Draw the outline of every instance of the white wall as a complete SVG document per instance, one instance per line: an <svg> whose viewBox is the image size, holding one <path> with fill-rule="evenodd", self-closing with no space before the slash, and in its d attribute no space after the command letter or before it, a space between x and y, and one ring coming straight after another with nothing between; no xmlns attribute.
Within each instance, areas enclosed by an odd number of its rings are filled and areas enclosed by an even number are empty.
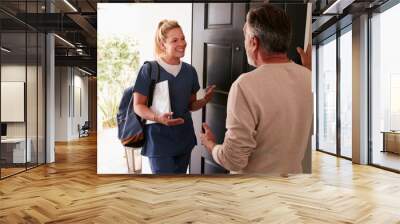
<svg viewBox="0 0 400 224"><path fill-rule="evenodd" d="M1 68L1 80L4 81L20 81L25 82L26 67L21 65L2 65ZM10 137L25 137L25 123L23 122L9 122L11 123L7 123L7 136ZM7 110L7 108L1 108L1 110Z"/></svg>
<svg viewBox="0 0 400 224"><path fill-rule="evenodd" d="M55 70L55 141L68 141L68 119L69 115L68 110L69 105L68 100L69 100L68 91L70 80L69 82L68 67L56 67Z"/></svg>
<svg viewBox="0 0 400 224"><path fill-rule="evenodd" d="M34 163L38 157L39 159L38 163L44 163L44 123L44 116L43 112L44 104L44 91L43 77L44 75L40 66L34 66L22 64L3 64L1 67L1 82L24 82L26 86L26 107L25 105L21 108L23 113L28 117L22 122L6 122L7 126L7 137L12 138L25 138L26 135L28 139L30 139L31 146L30 144L32 159ZM11 108L4 107L0 109L4 112L12 113ZM23 89L21 94L24 94ZM37 157L37 152L40 155ZM8 96L2 96L3 98Z"/></svg>
<svg viewBox="0 0 400 224"><path fill-rule="evenodd" d="M25 67L25 65L2 65L1 70L1 81L11 81L26 82L25 78L26 74L26 68L28 73L29 74L36 73L36 67L31 66ZM25 122L7 122L7 137L25 137ZM27 103L29 104L34 101L30 98L36 98L36 89L27 88L27 98L28 96ZM28 121L30 122L37 119L36 114L28 113L27 116ZM28 80L30 85L36 85L36 81L31 84L32 80ZM27 106L35 107L36 109L37 103ZM1 110L6 110L9 108L1 108ZM33 125L28 125L28 128L33 127ZM30 133L28 129L28 138ZM33 111L31 107L29 111ZM36 125L35 128L36 130Z"/></svg>
<svg viewBox="0 0 400 224"><path fill-rule="evenodd" d="M74 102L70 104L75 106L72 109L72 116L71 125L72 129L71 130L71 134L73 138L77 138L79 137L78 128L78 123L81 127L83 125L85 121L88 121L88 77L83 77L81 72L75 69L74 72L74 80L73 84L74 88L73 96L71 96L74 100Z"/></svg>
<svg viewBox="0 0 400 224"><path fill-rule="evenodd" d="M72 67L56 67L56 75L55 108L55 141L67 141L79 138L78 128L78 124L83 125L88 119L88 78L83 76L84 74Z"/></svg>

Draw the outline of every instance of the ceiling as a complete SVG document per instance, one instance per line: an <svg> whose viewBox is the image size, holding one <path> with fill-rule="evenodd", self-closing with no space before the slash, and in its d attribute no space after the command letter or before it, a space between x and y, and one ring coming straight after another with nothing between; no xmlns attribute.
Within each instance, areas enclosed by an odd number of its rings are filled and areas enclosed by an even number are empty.
<svg viewBox="0 0 400 224"><path fill-rule="evenodd" d="M329 37L336 33L336 31L344 28L352 23L353 18L370 11L373 11L387 2L389 0L315 0L313 6L312 32L313 34L313 43L316 44Z"/></svg>
<svg viewBox="0 0 400 224"><path fill-rule="evenodd" d="M33 37L28 35L28 46L26 51L24 47L25 42L24 35L25 31L53 32L59 36L55 38L55 43L56 65L63 66L78 66L89 71L93 74L96 74L97 22L97 3L128 2L137 2L139 1L97 0L47 0L47 5L45 0L0 0L0 18L2 34L2 45L15 49L15 54L26 54L28 51L28 59L30 52L34 53L37 45L35 41L30 42ZM351 23L352 17L364 12L376 8L388 0L304 0L313 3L313 17L312 21L313 41L317 41L327 37L336 31L337 27L345 26ZM286 2L303 2L300 0L286 0ZM270 2L277 2L280 0L270 0ZM39 48L44 47L39 43Z"/></svg>
<svg viewBox="0 0 400 224"><path fill-rule="evenodd" d="M24 1L12 0L1 0L0 5L0 18L2 34L2 45L13 50L7 56L8 60L18 59L22 55L27 55L27 59L32 58L36 55L36 51L44 48L44 44L36 42L36 37L36 33L51 32L57 34L55 37L55 60L56 66L78 66L92 74L96 74L96 45L97 14L96 9L98 1L94 0L47 0L47 6L45 0ZM25 30L28 34L25 40ZM29 34L31 32L35 34Z"/></svg>

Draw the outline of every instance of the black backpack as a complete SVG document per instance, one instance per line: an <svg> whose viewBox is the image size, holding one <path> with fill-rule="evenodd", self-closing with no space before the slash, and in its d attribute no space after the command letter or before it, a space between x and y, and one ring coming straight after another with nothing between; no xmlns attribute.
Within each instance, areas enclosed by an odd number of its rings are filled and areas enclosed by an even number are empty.
<svg viewBox="0 0 400 224"><path fill-rule="evenodd" d="M124 90L122 98L120 102L118 111L117 116L118 132L118 136L123 146L137 148L139 148L143 146L145 142L144 133L145 123L146 121L137 115L134 111L133 103L134 99L133 94L134 85ZM151 77L151 81L148 98L147 105L149 108L152 104L153 96L155 86L158 81L159 83L160 73L160 69L158 63L155 61L147 61L143 63L145 64L147 63L151 66L148 66L148 73Z"/></svg>

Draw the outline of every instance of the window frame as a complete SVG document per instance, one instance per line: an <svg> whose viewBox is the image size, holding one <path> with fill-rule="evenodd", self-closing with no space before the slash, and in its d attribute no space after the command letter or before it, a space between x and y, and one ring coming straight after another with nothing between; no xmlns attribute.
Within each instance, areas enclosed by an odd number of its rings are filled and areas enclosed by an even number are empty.
<svg viewBox="0 0 400 224"><path fill-rule="evenodd" d="M316 59L316 67L315 65L316 70L315 74L316 86L316 151L322 152L331 155L348 160L352 161L352 158L342 155L341 150L341 128L340 105L341 99L340 95L341 91L340 87L341 81L340 76L341 78L340 55L340 37L348 32L352 32L352 22L340 29L337 29L336 32L324 39L316 43L316 53L315 51ZM332 153L320 148L319 145L319 133L320 129L319 124L319 115L320 117L319 108L319 98L320 94L319 83L319 59L320 59L318 50L321 44L326 44L331 41L336 41L336 59L335 64L336 62L336 152Z"/></svg>

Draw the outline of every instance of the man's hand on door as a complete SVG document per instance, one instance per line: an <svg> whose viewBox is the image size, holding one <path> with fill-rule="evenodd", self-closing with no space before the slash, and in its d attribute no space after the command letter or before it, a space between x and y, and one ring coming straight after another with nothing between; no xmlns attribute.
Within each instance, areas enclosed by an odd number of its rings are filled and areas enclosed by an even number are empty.
<svg viewBox="0 0 400 224"><path fill-rule="evenodd" d="M204 147L210 152L208 153L212 153L212 150L216 144L216 140L215 136L212 132L208 125L205 123L203 123L204 133L201 133L200 137L202 145L206 146Z"/></svg>

